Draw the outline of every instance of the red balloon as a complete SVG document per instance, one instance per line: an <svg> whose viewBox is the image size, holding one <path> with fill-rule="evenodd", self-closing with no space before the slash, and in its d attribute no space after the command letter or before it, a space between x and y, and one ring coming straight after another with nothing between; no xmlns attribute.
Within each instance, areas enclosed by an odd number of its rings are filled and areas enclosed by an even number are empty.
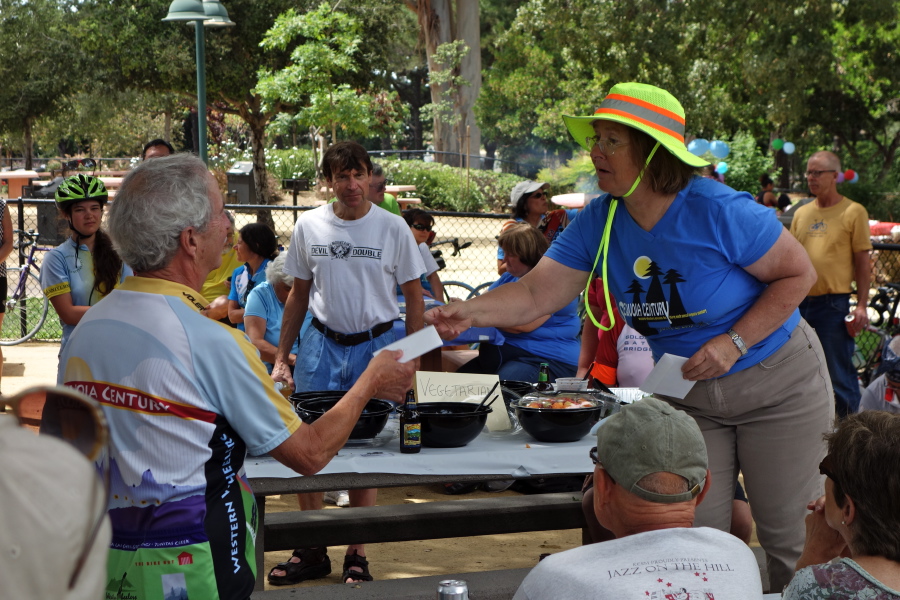
<svg viewBox="0 0 900 600"><path fill-rule="evenodd" d="M846 181L853 179L856 174L854 170L850 169L849 169L844 172L844 176Z"/></svg>

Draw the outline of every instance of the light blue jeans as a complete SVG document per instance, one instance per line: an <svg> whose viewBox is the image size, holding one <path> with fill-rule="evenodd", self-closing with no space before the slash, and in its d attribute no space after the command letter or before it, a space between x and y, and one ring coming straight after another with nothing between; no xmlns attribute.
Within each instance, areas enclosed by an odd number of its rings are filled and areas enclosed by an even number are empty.
<svg viewBox="0 0 900 600"><path fill-rule="evenodd" d="M328 338L316 328L309 326L302 337L293 375L296 392L315 391L344 391L349 390L365 369L372 358L374 352L394 342L395 338L394 332L390 330L370 341L354 346L344 346Z"/></svg>

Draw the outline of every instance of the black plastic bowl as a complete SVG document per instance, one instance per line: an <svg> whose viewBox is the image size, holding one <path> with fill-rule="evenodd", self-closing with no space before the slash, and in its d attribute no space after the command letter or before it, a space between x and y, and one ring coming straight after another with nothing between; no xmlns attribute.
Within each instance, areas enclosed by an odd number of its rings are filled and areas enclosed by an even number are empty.
<svg viewBox="0 0 900 600"><path fill-rule="evenodd" d="M571 409L530 408L523 406L514 406L517 417L523 429L536 439L545 442L571 442L581 440L599 420L612 412L616 412L617 405L615 399L609 395L601 392L593 392L589 394L599 404L595 407ZM573 394L563 392L563 396Z"/></svg>
<svg viewBox="0 0 900 600"><path fill-rule="evenodd" d="M422 445L427 447L442 448L452 448L465 446L477 437L484 427L489 413L494 409L485 407L475 412L477 405L469 403L449 402L431 402L417 405L421 420L421 430Z"/></svg>
<svg viewBox="0 0 900 600"><path fill-rule="evenodd" d="M370 399L363 410L356 424L349 435L349 439L356 440L374 438L383 430L388 420L390 412L395 408L395 404L389 401L380 399ZM320 417L343 397L344 392L305 392L291 395L291 400L295 405L295 410L302 421L308 424L312 423ZM313 394L318 394L313 398L308 398Z"/></svg>

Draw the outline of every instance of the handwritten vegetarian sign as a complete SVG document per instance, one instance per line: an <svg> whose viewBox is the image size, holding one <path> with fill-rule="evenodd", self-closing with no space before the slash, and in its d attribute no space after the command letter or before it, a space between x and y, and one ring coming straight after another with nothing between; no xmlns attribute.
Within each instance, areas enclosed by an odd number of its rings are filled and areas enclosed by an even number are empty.
<svg viewBox="0 0 900 600"><path fill-rule="evenodd" d="M417 371L416 376L416 390L419 403L440 402L462 402L479 403L484 397L499 380L498 375L490 375ZM488 416L487 425L488 429L492 431L511 429L511 425L499 387L491 394L498 399L492 406L493 412Z"/></svg>

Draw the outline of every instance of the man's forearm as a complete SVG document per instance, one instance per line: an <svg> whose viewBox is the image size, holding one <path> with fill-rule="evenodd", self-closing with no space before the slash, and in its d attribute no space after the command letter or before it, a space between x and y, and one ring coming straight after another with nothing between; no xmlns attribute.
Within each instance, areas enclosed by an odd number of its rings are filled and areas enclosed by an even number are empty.
<svg viewBox="0 0 900 600"><path fill-rule="evenodd" d="M406 306L406 311L405 322L407 335L420 330L424 327L424 299L421 285L418 279L401 284Z"/></svg>
<svg viewBox="0 0 900 600"><path fill-rule="evenodd" d="M868 302L869 291L871 283L871 272L869 251L862 251L854 253L855 281L857 289L857 306L867 306Z"/></svg>

